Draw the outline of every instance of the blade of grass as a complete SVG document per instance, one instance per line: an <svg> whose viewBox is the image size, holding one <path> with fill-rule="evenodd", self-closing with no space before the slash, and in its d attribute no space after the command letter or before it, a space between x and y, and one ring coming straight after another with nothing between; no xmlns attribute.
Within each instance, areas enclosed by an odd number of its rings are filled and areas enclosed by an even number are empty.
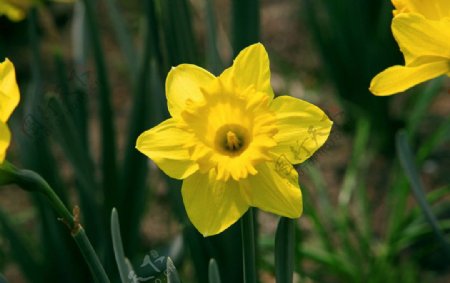
<svg viewBox="0 0 450 283"><path fill-rule="evenodd" d="M342 282L359 282L357 273L354 272L354 267L352 267L350 262L345 259L337 254L329 253L321 249L313 248L312 246L304 245L299 252L299 253L304 259L312 261L324 267L328 274L334 274L338 276L342 279Z"/></svg>
<svg viewBox="0 0 450 283"><path fill-rule="evenodd" d="M48 101L50 118L50 122L55 130L55 137L74 169L76 177L79 182L78 187L78 191L82 210L85 216L86 229L95 236L94 243L101 241L97 237L101 235L101 220L98 216L98 197L94 188L97 188L93 174L93 165L88 152L84 148L74 122L71 118L67 110L58 99L54 97L50 97Z"/></svg>
<svg viewBox="0 0 450 283"><path fill-rule="evenodd" d="M215 75L219 75L223 68L223 63L220 57L217 46L216 19L214 7L214 0L206 0L205 6L206 22L207 37L206 44L206 66L209 71Z"/></svg>
<svg viewBox="0 0 450 283"><path fill-rule="evenodd" d="M23 131L16 131L14 135L20 143L22 164L40 173L54 186L56 194L59 195L63 202L67 204L67 197L57 167L57 163L51 151L49 141L49 136L52 130L48 124L47 108L44 102L44 96L42 78L42 63L39 32L38 17L38 12L34 9L30 11L28 19L28 33L31 55L30 65L32 77L31 82L31 87L27 90L30 92L23 96L24 100L23 104L25 117L24 118ZM71 240L56 221L51 221L50 217L55 216L43 199L33 195L33 200L38 212L38 225L42 225L42 229L39 229L40 237L39 245L42 246L43 262L42 270L50 270L59 263L65 266L60 272L44 272L43 280L53 281L58 280L58 276L64 276L63 271L76 274L85 274L79 271L79 267L70 263L71 259L75 259L78 251L74 250L74 246ZM53 250L55 246L60 247L64 247L65 253L59 251L55 253ZM71 282L78 280L77 275L66 281Z"/></svg>
<svg viewBox="0 0 450 283"><path fill-rule="evenodd" d="M442 87L444 81L444 77L439 77L429 82L426 87L423 91L423 93L418 93L415 95L416 99L412 109L408 110L408 116L406 128L408 133L410 137L414 136L414 135L417 130L419 126L421 121L426 113L426 112L430 105L434 100L435 97L439 94Z"/></svg>
<svg viewBox="0 0 450 283"><path fill-rule="evenodd" d="M418 152L416 159L421 163L425 160L434 149L444 142L450 139L450 117L449 117L441 123L438 128L424 143L419 149Z"/></svg>
<svg viewBox="0 0 450 283"><path fill-rule="evenodd" d="M193 32L190 8L190 3L185 0L176 0L170 1L159 0L159 4L161 13L161 22L164 33L164 37L165 49L167 50L168 62L168 66L175 66L182 63L192 63L197 64L199 63L195 38ZM169 70L163 70L166 72Z"/></svg>
<svg viewBox="0 0 450 283"><path fill-rule="evenodd" d="M137 73L138 77L135 78L133 101L130 118L128 121L126 146L124 159L121 172L120 199L119 209L123 211L122 220L124 227L124 242L129 254L133 255L137 248L140 230L139 225L141 217L147 203L146 198L147 193L146 179L148 172L148 162L147 158L135 149L136 141L139 135L147 129L156 124L161 117L155 117L158 113L157 104L152 102L152 96L159 94L152 91L148 94L152 83L149 79L153 74L151 67L152 45L153 45L151 32L152 4L148 0L145 6L147 18L143 48L143 57L139 59L140 63ZM130 202L134 205L129 206Z"/></svg>
<svg viewBox="0 0 450 283"><path fill-rule="evenodd" d="M259 41L260 29L260 11L259 0L249 0L245 1L237 0L232 0L232 34L231 32L232 39L232 43L234 54L234 58L243 49L249 45L255 43Z"/></svg>
<svg viewBox="0 0 450 283"><path fill-rule="evenodd" d="M170 283L181 283L177 270L171 258L169 257L168 256L166 264L167 278L167 282Z"/></svg>
<svg viewBox="0 0 450 283"><path fill-rule="evenodd" d="M9 244L12 257L18 265L24 276L31 282L37 282L35 283L45 282L44 277L42 273L42 266L33 253L27 240L23 237L23 233L20 233L14 226L11 220L1 209L0 211L0 234L3 235Z"/></svg>
<svg viewBox="0 0 450 283"><path fill-rule="evenodd" d="M208 272L209 283L221 283L219 269L218 265L215 259L213 258L211 258L209 263Z"/></svg>
<svg viewBox="0 0 450 283"><path fill-rule="evenodd" d="M324 217L320 218L317 212L321 209L315 209L312 205L312 200L310 196L309 190L303 186L302 192L303 196L304 212L305 217L309 217L314 225L315 232L316 232L320 240L322 245L326 250L327 252L331 253L335 252L335 248L333 247L332 242L331 236L332 234L330 230L326 224L323 220ZM331 215L333 214L328 214Z"/></svg>
<svg viewBox="0 0 450 283"><path fill-rule="evenodd" d="M254 225L253 208L249 208L249 209L242 217L240 221L241 222L242 238L243 257L244 283L256 283L258 280L256 265L255 251L256 251L255 244L256 246L255 240Z"/></svg>
<svg viewBox="0 0 450 283"><path fill-rule="evenodd" d="M89 113L87 103L88 103L87 94L87 86L88 86L86 73L86 65L88 53L88 47L86 19L84 6L81 1L76 1L74 4L73 23L72 27L73 57L74 68L73 72L75 79L75 92L77 96L76 103L74 106L76 110L75 115L78 128L87 151L89 147L88 144L89 136L88 129Z"/></svg>
<svg viewBox="0 0 450 283"><path fill-rule="evenodd" d="M276 283L292 283L293 279L295 256L295 220L282 217L279 221L276 233L275 240L275 267Z"/></svg>
<svg viewBox="0 0 450 283"><path fill-rule="evenodd" d="M341 190L338 197L339 212L337 217L338 229L340 236L343 242L343 246L349 259L353 259L355 264L358 265L362 264L370 246L366 239L357 233L351 233L352 221L350 209L350 201L359 183L361 182L360 175L367 167L368 160L365 160L365 164L361 164L361 157L366 153L369 137L369 122L362 118L358 121L355 140L354 138L352 155L346 171L344 175L344 179ZM358 237L359 244L367 248L363 251L357 250L352 243L350 239L351 234ZM370 221L368 216L364 214L365 218L363 222ZM362 266L355 271L362 272ZM355 259L356 255L360 259ZM369 228L365 227L365 231Z"/></svg>
<svg viewBox="0 0 450 283"><path fill-rule="evenodd" d="M111 215L111 232L115 257L121 280L122 283L127 283L129 274L133 271L130 267L127 262L127 258L126 258L122 242L120 226L117 210L113 207Z"/></svg>
<svg viewBox="0 0 450 283"><path fill-rule="evenodd" d="M413 154L407 139L407 134L405 131L401 131L397 134L396 145L399 159L405 174L410 182L411 188L416 199L423 212L425 217L433 229L437 239L441 244L448 258L450 258L450 245L447 240L439 226L438 222L431 209L426 199L426 196L424 192L423 185L419 176L419 173L415 165L414 160Z"/></svg>
<svg viewBox="0 0 450 283"><path fill-rule="evenodd" d="M101 40L97 14L95 11L95 2L90 0L83 0L86 13L87 26L89 27L88 32L96 68L99 96L100 96L99 107L101 127L101 156L103 195L105 203L104 212L105 219L109 219L109 214L117 198L117 193L116 169L116 139L113 121L113 113L110 97L111 93L107 70Z"/></svg>
<svg viewBox="0 0 450 283"><path fill-rule="evenodd" d="M133 41L130 35L130 32L128 31L121 13L120 13L118 9L116 0L106 0L106 4L115 34L117 40L119 44L121 50L126 59L130 73L132 78L137 78L137 72L136 68L137 64L136 52L133 45Z"/></svg>

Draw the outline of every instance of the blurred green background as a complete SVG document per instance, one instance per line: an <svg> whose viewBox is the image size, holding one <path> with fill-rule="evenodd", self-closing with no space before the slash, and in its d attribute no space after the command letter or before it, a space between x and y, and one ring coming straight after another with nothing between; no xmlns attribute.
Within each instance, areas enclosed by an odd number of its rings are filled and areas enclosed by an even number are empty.
<svg viewBox="0 0 450 283"><path fill-rule="evenodd" d="M80 206L82 223L112 281L121 282L117 265L117 242L113 245L112 238L120 234L126 256L140 278L161 278L168 257L172 259L182 282L212 282L210 259L215 258L222 282L242 282L242 251L239 224L216 236L203 238L189 222L182 203L179 182L168 178L134 148L137 135L168 117L163 82L170 67L183 63L195 63L218 75L242 48L259 41L264 44L271 60L272 84L277 95L287 94L318 104L335 123L329 141L310 160L298 167L304 198L304 215L294 223L263 212L257 212L257 254L260 282L283 282L279 258L287 253L293 255L294 282L449 282L448 269L450 258L448 240L450 207L448 202L450 157L449 79L439 78L394 97L375 97L367 91L371 78L386 67L402 63L402 57L390 31L392 8L390 1L374 0L247 0L188 0L100 1L80 0L67 3L42 2L29 9L24 21L12 22L0 16L0 58L8 57L14 62L21 91L21 102L10 123L13 133L13 143L7 155L8 160L20 167L35 170L47 180L68 207ZM19 190L16 186L0 187L0 273L10 282L93 282L88 269L68 232L42 196ZM112 207L117 208L117 215L112 230L110 220ZM402 167L397 156L411 159ZM414 155L404 149L410 146Z"/></svg>

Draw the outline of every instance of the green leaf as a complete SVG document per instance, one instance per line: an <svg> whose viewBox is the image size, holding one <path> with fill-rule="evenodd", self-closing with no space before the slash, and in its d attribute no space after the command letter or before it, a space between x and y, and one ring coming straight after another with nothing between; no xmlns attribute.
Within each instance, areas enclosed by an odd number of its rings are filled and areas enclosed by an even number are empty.
<svg viewBox="0 0 450 283"><path fill-rule="evenodd" d="M179 277L178 273L174 264L170 257L167 257L166 267L167 277L167 283L180 283L181 281Z"/></svg>
<svg viewBox="0 0 450 283"><path fill-rule="evenodd" d="M120 194L118 207L121 212L121 219L126 219L126 221L122 221L124 231L123 236L126 249L130 254L134 254L137 249L139 241L139 225L142 214L148 205L147 192L148 161L147 157L142 154L135 149L136 140L141 133L158 123L160 118L156 119L154 115L159 112L154 109L159 106L151 99L158 94L150 89L153 83L150 79L155 73L151 68L151 59L153 47L151 24L153 3L147 0L145 4L146 18L146 22L142 56L139 60L135 76L133 79L133 96L132 107L130 112L126 134L126 146L124 152L124 159L121 167ZM130 202L134 205L129 206Z"/></svg>
<svg viewBox="0 0 450 283"><path fill-rule="evenodd" d="M10 247L12 257L18 264L25 277L31 282L43 282L42 267L39 261L35 257L32 253L28 242L18 230L14 226L9 217L0 210L0 235L4 236L5 239L7 239Z"/></svg>
<svg viewBox="0 0 450 283"><path fill-rule="evenodd" d="M192 20L190 8L190 1L184 0L174 0L170 1L160 0L158 2L160 6L161 16L161 23L164 33L163 32L165 46L168 57L168 66L175 66L182 63L191 63L198 64L198 57L196 43L192 25ZM166 68L165 72L168 71Z"/></svg>
<svg viewBox="0 0 450 283"><path fill-rule="evenodd" d="M221 283L219 269L218 265L215 259L213 258L211 258L209 264L208 271L209 283Z"/></svg>
<svg viewBox="0 0 450 283"><path fill-rule="evenodd" d="M240 218L241 225L242 239L243 257L244 283L257 283L258 277L256 266L256 245L254 229L255 229L254 223L253 210L255 208L251 208Z"/></svg>
<svg viewBox="0 0 450 283"><path fill-rule="evenodd" d="M99 235L101 227L98 211L99 207L96 201L97 198L95 193L97 186L94 175L94 167L89 152L85 148L82 140L73 119L69 114L69 110L54 96L48 99L49 115L50 122L55 132L54 137L63 150L64 153L70 162L74 170L78 182L77 187L80 200L80 205L84 215L90 215L85 220L85 229L94 235ZM94 238L95 244L97 242Z"/></svg>
<svg viewBox="0 0 450 283"><path fill-rule="evenodd" d="M234 57L243 49L248 46L259 41L260 29L259 31L260 19L260 9L259 0L249 0L245 1L239 0L232 0L232 44L234 53Z"/></svg>
<svg viewBox="0 0 450 283"><path fill-rule="evenodd" d="M328 270L327 272L331 274L335 274L342 278L343 278L342 282L357 282L358 274L355 270L357 267L355 266L341 255L336 253L332 253L316 248L312 246L304 245L299 251L299 253L304 259L313 261L321 266L324 270Z"/></svg>
<svg viewBox="0 0 450 283"><path fill-rule="evenodd" d="M434 100L435 97L439 94L444 82L444 77L442 76L431 81L427 83L426 87L422 93L416 93L415 96L417 100L413 106L412 109L408 109L407 114L408 114L407 125L407 131L409 134L409 136L413 136L417 130L419 126L421 121L426 113L430 105Z"/></svg>
<svg viewBox="0 0 450 283"><path fill-rule="evenodd" d="M122 15L119 11L116 0L107 0L106 5L110 17L112 22L112 26L115 33L116 38L119 44L121 50L127 61L128 67L132 77L136 77L137 71L135 67L137 64L136 52L133 43L132 39L123 19Z"/></svg>
<svg viewBox="0 0 450 283"><path fill-rule="evenodd" d="M280 218L276 233L275 240L275 267L276 283L292 283L293 279L295 254L295 219L291 219L283 217Z"/></svg>
<svg viewBox="0 0 450 283"><path fill-rule="evenodd" d="M115 258L118 268L120 277L122 283L128 283L128 275L132 272L134 273L133 269L125 255L122 242L120 227L119 219L118 214L116 208L113 208L111 214L111 233L112 239Z"/></svg>
<svg viewBox="0 0 450 283"><path fill-rule="evenodd" d="M217 46L217 33L216 20L214 6L214 0L206 0L205 7L207 36L206 40L206 66L209 71L215 75L219 75L223 68L223 63L220 57Z"/></svg>
<svg viewBox="0 0 450 283"><path fill-rule="evenodd" d="M396 141L397 153L404 172L408 179L414 196L423 212L425 217L431 226L435 234L437 239L441 244L447 255L450 259L450 245L444 235L435 216L434 215L428 203L418 171L414 162L415 162L412 151L408 142L407 134L405 131L401 131L397 134Z"/></svg>
<svg viewBox="0 0 450 283"><path fill-rule="evenodd" d="M105 217L109 216L110 211L117 199L117 191L116 140L113 115L113 109L111 103L111 90L108 75L108 71L101 42L101 36L98 24L98 17L95 6L95 2L90 0L83 0L86 14L86 18L88 29L88 33L92 49L96 70L99 95L99 99L98 103L99 111L101 135L100 134L101 144L101 161L102 171L101 169L104 203L104 213Z"/></svg>
<svg viewBox="0 0 450 283"><path fill-rule="evenodd" d="M433 150L444 142L450 139L450 117L447 117L438 127L436 131L429 137L419 149L417 154L417 158L416 158L419 162L423 162L429 155Z"/></svg>

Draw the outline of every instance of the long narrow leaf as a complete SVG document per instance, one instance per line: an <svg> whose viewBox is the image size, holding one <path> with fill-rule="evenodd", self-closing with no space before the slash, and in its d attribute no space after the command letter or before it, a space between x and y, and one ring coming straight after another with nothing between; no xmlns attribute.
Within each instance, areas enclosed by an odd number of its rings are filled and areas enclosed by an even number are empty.
<svg viewBox="0 0 450 283"><path fill-rule="evenodd" d="M255 43L259 41L260 29L260 9L259 0L249 0L245 1L239 0L232 0L232 43L233 47L234 55L235 56L243 49L249 45Z"/></svg>
<svg viewBox="0 0 450 283"><path fill-rule="evenodd" d="M116 139L114 125L113 112L111 104L111 91L108 76L107 68L101 43L100 32L98 24L98 18L95 9L95 5L94 1L88 0L83 1L86 12L86 18L89 29L89 34L96 68L99 96L99 107L101 127L101 146L103 194L105 202L105 216L109 216L111 210L117 197L116 150Z"/></svg>
<svg viewBox="0 0 450 283"><path fill-rule="evenodd" d="M218 265L215 259L213 258L212 258L209 263L208 274L209 279L209 283L221 283L219 269Z"/></svg>
<svg viewBox="0 0 450 283"><path fill-rule="evenodd" d="M214 0L206 0L205 6L206 18L207 18L206 23L207 33L206 56L206 66L209 71L218 76L223 69L223 64L220 57L218 50L217 43L217 35L216 30L217 32L216 20L214 6Z"/></svg>
<svg viewBox="0 0 450 283"><path fill-rule="evenodd" d="M111 214L111 233L115 258L119 272L120 277L122 283L127 283L129 274L133 271L127 263L127 259L125 255L123 247L120 227L118 214L116 209L114 207Z"/></svg>
<svg viewBox="0 0 450 283"><path fill-rule="evenodd" d="M133 78L135 78L137 73L136 67L137 65L136 51L133 45L132 37L130 35L129 31L128 31L121 13L119 11L116 0L106 0L106 4L110 18L111 18L113 28L118 42L122 52L126 59L127 60L128 68Z"/></svg>
<svg viewBox="0 0 450 283"><path fill-rule="evenodd" d="M13 225L9 217L0 210L0 235L4 236L8 240L11 250L11 254L14 259L18 264L25 277L27 277L30 282L44 282L40 279L41 277L42 267L40 263L32 253L28 242L24 239L22 235Z"/></svg>
<svg viewBox="0 0 450 283"><path fill-rule="evenodd" d="M166 264L167 280L168 283L181 283L177 270L170 257L168 257L167 260Z"/></svg>
<svg viewBox="0 0 450 283"><path fill-rule="evenodd" d="M276 233L275 240L275 271L276 279L277 283L292 283L293 279L295 255L295 220L282 217L279 222Z"/></svg>
<svg viewBox="0 0 450 283"><path fill-rule="evenodd" d="M400 162L407 177L410 183L413 193L427 220L431 226L437 238L441 244L447 255L450 259L450 245L447 240L439 226L438 222L431 209L426 199L426 197L420 177L417 169L414 162L414 158L409 144L407 139L407 135L405 131L402 131L397 134L397 150Z"/></svg>

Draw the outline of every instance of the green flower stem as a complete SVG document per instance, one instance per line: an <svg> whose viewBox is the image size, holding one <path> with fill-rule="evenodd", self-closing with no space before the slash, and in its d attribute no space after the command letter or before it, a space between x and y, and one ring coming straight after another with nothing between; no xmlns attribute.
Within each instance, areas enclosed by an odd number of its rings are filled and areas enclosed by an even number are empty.
<svg viewBox="0 0 450 283"><path fill-rule="evenodd" d="M61 200L50 186L40 175L33 171L29 170L18 170L14 173L16 173L15 183L24 189L29 191L33 191L41 193L46 196L53 208L64 223L72 230L76 226L76 222L74 217L65 206Z"/></svg>
<svg viewBox="0 0 450 283"><path fill-rule="evenodd" d="M98 257L87 236L82 226L77 222L77 229L72 231L72 236L77 244L85 260L88 265L93 277L94 277L95 282L100 283L109 283L110 281L101 263L98 258Z"/></svg>
<svg viewBox="0 0 450 283"><path fill-rule="evenodd" d="M67 225L85 260L88 265L94 279L98 283L109 283L110 281L100 261L83 228L78 220L79 209L76 207L74 210L74 214L70 213L58 196L50 186L40 175L33 171L29 170L21 170L16 168L11 164L6 161L0 166L0 185L15 183L24 189L31 192L38 192L42 194L47 198L59 217L60 220Z"/></svg>
<svg viewBox="0 0 450 283"><path fill-rule="evenodd" d="M245 213L241 219L242 242L243 252L243 259L244 281L246 283L256 283L257 281L256 263L255 254L255 246L253 214L253 208L250 208L247 213Z"/></svg>

